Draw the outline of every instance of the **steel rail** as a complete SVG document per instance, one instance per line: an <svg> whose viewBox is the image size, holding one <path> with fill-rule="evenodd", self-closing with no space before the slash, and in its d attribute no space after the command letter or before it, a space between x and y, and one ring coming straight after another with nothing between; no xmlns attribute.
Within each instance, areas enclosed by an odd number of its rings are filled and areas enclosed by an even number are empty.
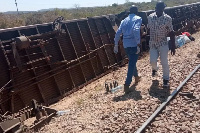
<svg viewBox="0 0 200 133"><path fill-rule="evenodd" d="M163 102L151 116L147 119L145 123L143 123L143 124L136 132L136 133L140 133L144 131L146 128L153 120L164 108L178 93L182 88L183 86L192 76L200 67L200 63L187 77L177 88L177 89L172 92L172 93L165 102Z"/></svg>
<svg viewBox="0 0 200 133"><path fill-rule="evenodd" d="M12 78L10 81L6 83L2 88L1 86L0 92L2 92L5 88L12 80Z"/></svg>

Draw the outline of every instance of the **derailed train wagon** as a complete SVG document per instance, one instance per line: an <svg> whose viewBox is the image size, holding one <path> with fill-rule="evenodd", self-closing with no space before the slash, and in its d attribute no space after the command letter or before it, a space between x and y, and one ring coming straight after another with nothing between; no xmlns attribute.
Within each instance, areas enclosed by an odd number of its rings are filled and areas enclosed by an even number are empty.
<svg viewBox="0 0 200 133"><path fill-rule="evenodd" d="M1 47L0 52L0 77L1 97L0 110L2 115L8 112L14 113L27 106L31 105L31 100L35 99L39 102L47 105L54 102L63 97L79 89L85 85L102 76L109 72L114 65L123 64L123 60L126 58L122 45L120 45L120 51L116 56L113 52L113 43L115 32L110 21L109 16L102 16L100 17L96 17L84 19L67 21L62 21L61 30L55 30L54 23L41 24L1 30L0 33L0 43ZM183 30L192 30L199 27L200 9L200 3L195 3L193 4L166 8L165 12L172 17L174 29L178 35ZM143 20L143 24L147 26L147 16L154 11L144 11L139 13ZM122 16L118 15L115 15L115 23L119 23L121 18L125 17L126 13L121 13Z"/></svg>
<svg viewBox="0 0 200 133"><path fill-rule="evenodd" d="M56 101L68 93L71 93L75 90L101 76L108 71L110 67L119 63L125 55L123 52L116 55L113 52L113 39L115 33L108 18L105 16L100 17L95 17L86 19L67 21L62 21L62 31L54 30L52 23L8 29L0 31L1 47L0 55L1 65L0 63L1 79L0 86L2 86L1 102L1 110L3 114L7 111L15 112L24 107L30 105L30 102L33 98L42 103L48 104ZM4 85L8 82L10 83L5 86Z"/></svg>

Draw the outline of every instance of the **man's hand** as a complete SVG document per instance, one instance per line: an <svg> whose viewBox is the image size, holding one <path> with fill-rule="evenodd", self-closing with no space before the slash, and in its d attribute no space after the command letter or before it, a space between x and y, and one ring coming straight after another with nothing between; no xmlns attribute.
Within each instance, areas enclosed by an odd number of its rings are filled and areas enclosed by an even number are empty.
<svg viewBox="0 0 200 133"><path fill-rule="evenodd" d="M176 47L175 42L175 32L173 31L172 30L169 34L171 42L171 55L175 55L175 51Z"/></svg>
<svg viewBox="0 0 200 133"><path fill-rule="evenodd" d="M136 54L139 54L140 52L140 48L141 47L137 46L137 50Z"/></svg>
<svg viewBox="0 0 200 133"><path fill-rule="evenodd" d="M115 45L114 48L114 53L117 54L118 52L118 45Z"/></svg>
<svg viewBox="0 0 200 133"><path fill-rule="evenodd" d="M174 49L176 49L175 45L172 44L171 51L171 55L175 55L176 50Z"/></svg>

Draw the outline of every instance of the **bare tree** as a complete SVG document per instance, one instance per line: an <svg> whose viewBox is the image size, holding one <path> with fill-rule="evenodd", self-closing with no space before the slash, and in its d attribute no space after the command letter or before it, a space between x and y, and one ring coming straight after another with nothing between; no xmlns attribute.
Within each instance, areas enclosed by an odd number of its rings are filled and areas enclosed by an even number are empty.
<svg viewBox="0 0 200 133"><path fill-rule="evenodd" d="M129 0L125 0L125 3L129 3L131 1Z"/></svg>
<svg viewBox="0 0 200 133"><path fill-rule="evenodd" d="M80 6L79 4L74 4L74 6L77 10L81 7Z"/></svg>

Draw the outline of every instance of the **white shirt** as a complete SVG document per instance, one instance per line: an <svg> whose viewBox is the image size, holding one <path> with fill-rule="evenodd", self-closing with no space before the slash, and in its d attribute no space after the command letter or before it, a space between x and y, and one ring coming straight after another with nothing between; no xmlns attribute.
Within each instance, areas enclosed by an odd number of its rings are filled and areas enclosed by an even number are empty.
<svg viewBox="0 0 200 133"><path fill-rule="evenodd" d="M156 12L153 13L148 16L148 28L150 28L150 36L149 47L152 48L157 48L161 46L169 44L167 42L167 36L169 32L173 31L172 18L168 15L164 13L163 14L161 17L157 17Z"/></svg>

